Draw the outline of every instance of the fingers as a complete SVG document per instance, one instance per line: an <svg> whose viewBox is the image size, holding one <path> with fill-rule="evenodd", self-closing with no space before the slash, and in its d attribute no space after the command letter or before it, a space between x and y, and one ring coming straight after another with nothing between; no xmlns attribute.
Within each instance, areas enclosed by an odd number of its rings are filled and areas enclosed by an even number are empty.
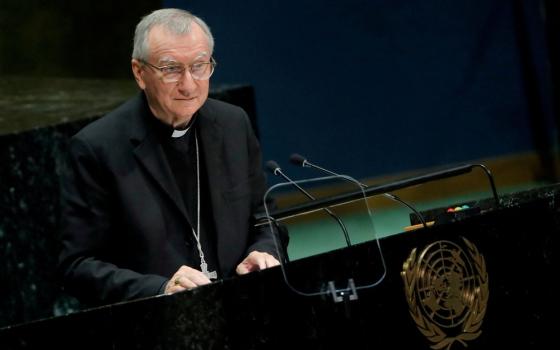
<svg viewBox="0 0 560 350"><path fill-rule="evenodd" d="M190 289L203 285L211 283L211 281L200 271L190 267L183 265L171 278L166 285L165 292L167 294L171 294L182 291Z"/></svg>
<svg viewBox="0 0 560 350"><path fill-rule="evenodd" d="M238 265L236 269L236 273L240 275L246 274L253 271L262 270L272 267L280 265L280 262L273 256L267 253L263 252L253 251Z"/></svg>
<svg viewBox="0 0 560 350"><path fill-rule="evenodd" d="M239 275L243 275L248 273L251 272L248 267L244 262L243 262L239 264L236 269L236 273Z"/></svg>
<svg viewBox="0 0 560 350"><path fill-rule="evenodd" d="M266 254L266 268L274 267L275 266L279 266L280 264L280 262L273 256L269 254Z"/></svg>

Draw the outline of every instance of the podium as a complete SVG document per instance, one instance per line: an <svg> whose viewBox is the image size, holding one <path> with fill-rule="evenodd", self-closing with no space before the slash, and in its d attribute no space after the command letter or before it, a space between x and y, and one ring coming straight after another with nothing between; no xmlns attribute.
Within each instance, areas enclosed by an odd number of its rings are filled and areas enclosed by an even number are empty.
<svg viewBox="0 0 560 350"><path fill-rule="evenodd" d="M355 300L346 297L339 303L327 295L310 297L299 295L287 287L280 267L220 281L189 291L167 296L159 296L86 310L71 314L3 328L0 332L0 348L4 350L49 348L60 349L279 349L295 348L316 349L362 348L381 349L476 349L505 348L542 349L556 340L553 328L557 315L557 301L554 281L558 267L558 237L560 229L560 219L558 202L560 186L551 186L501 197L501 207L432 226L395 235L291 262L285 265L296 278L299 271L315 270L319 275L324 266L332 267L334 262L366 255L380 243L383 248L387 271L384 281L375 287L358 291ZM452 291L453 264L428 266L422 273L428 273L431 267L447 279L431 279L432 287L419 285L413 297L411 280L418 281L424 276L411 276L414 267L419 265L433 247L451 247L457 245L474 262L475 272L483 270L470 293L465 286L473 281L463 277L463 287L453 289L460 292L461 303L451 297L451 293L434 295L435 291ZM355 269L370 269L369 263L357 263ZM429 302L435 296L439 297L439 309ZM466 263L456 264L462 259L455 257L454 263L466 270ZM466 307L470 309L469 317L461 319ZM445 318L457 324L446 324Z"/></svg>

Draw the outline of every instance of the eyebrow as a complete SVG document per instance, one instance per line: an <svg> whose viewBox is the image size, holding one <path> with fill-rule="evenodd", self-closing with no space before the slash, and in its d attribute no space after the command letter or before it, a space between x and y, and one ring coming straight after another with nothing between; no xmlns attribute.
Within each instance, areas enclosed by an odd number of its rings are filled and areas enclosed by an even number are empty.
<svg viewBox="0 0 560 350"><path fill-rule="evenodd" d="M181 64L180 62L172 58L162 58L157 61L159 65L160 64Z"/></svg>
<svg viewBox="0 0 560 350"><path fill-rule="evenodd" d="M158 64L165 65L171 65L175 64L179 65L183 65L183 63L173 58L167 57L165 57L158 60ZM208 58L209 61L211 57L208 52L202 52L196 56L193 61L193 63L196 62L202 58Z"/></svg>
<svg viewBox="0 0 560 350"><path fill-rule="evenodd" d="M204 51L202 52L195 57L195 61L196 60L204 56L211 57L211 56L208 52Z"/></svg>

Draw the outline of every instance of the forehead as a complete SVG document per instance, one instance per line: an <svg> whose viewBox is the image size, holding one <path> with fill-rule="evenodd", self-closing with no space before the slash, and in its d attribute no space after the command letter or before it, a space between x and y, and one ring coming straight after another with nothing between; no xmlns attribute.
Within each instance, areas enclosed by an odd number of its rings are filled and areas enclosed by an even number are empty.
<svg viewBox="0 0 560 350"><path fill-rule="evenodd" d="M204 55L208 56L212 55L209 51L208 38L201 28L197 24L193 22L189 33L183 34L176 34L171 32L162 26L157 26L151 29L148 36L148 45L150 52L150 56L155 59L160 59L166 57L180 59L193 59Z"/></svg>

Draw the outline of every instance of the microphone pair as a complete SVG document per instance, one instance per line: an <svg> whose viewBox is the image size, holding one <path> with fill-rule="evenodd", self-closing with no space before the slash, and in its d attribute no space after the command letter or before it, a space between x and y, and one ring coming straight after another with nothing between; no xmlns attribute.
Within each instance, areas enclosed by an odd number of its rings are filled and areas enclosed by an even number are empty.
<svg viewBox="0 0 560 350"><path fill-rule="evenodd" d="M341 175L321 167L310 162L305 158L301 155L295 153L290 156L290 162L298 166L305 167L312 167L330 175L337 176ZM287 175L283 174L281 169L277 162L273 160L266 161L266 166L269 171L275 175L279 175L283 177ZM363 187L367 187L366 185L359 183L359 185ZM285 179L288 180L290 179Z"/></svg>
<svg viewBox="0 0 560 350"><path fill-rule="evenodd" d="M298 166L313 168L327 174L339 177L357 184L363 189L369 188L368 186L360 182L344 177L337 173L317 165L311 162L301 155L295 153L290 156L290 162ZM278 163L273 160L266 161L266 166L269 171L276 176L279 176L283 178L295 187L307 197L312 200L315 200L315 198L283 172ZM382 193L382 195L407 207L414 213L422 224L424 228L428 227L423 215L411 205L392 193ZM327 207L322 209L326 212L334 219L337 221L343 232L347 245L351 247L351 243L348 232L342 220Z"/></svg>
<svg viewBox="0 0 560 350"><path fill-rule="evenodd" d="M273 160L266 161L266 168L274 175L279 176L283 178L296 188L308 198L312 200L316 200L316 198L304 189L297 183L294 181L283 172L277 162ZM349 234L346 227L340 218L335 214L334 214L330 208L327 207L322 209L337 222L341 229L344 235L345 240L348 247L352 246L351 245ZM311 164L304 158L298 154L293 154L290 157L290 161L295 164L306 168L306 164Z"/></svg>

